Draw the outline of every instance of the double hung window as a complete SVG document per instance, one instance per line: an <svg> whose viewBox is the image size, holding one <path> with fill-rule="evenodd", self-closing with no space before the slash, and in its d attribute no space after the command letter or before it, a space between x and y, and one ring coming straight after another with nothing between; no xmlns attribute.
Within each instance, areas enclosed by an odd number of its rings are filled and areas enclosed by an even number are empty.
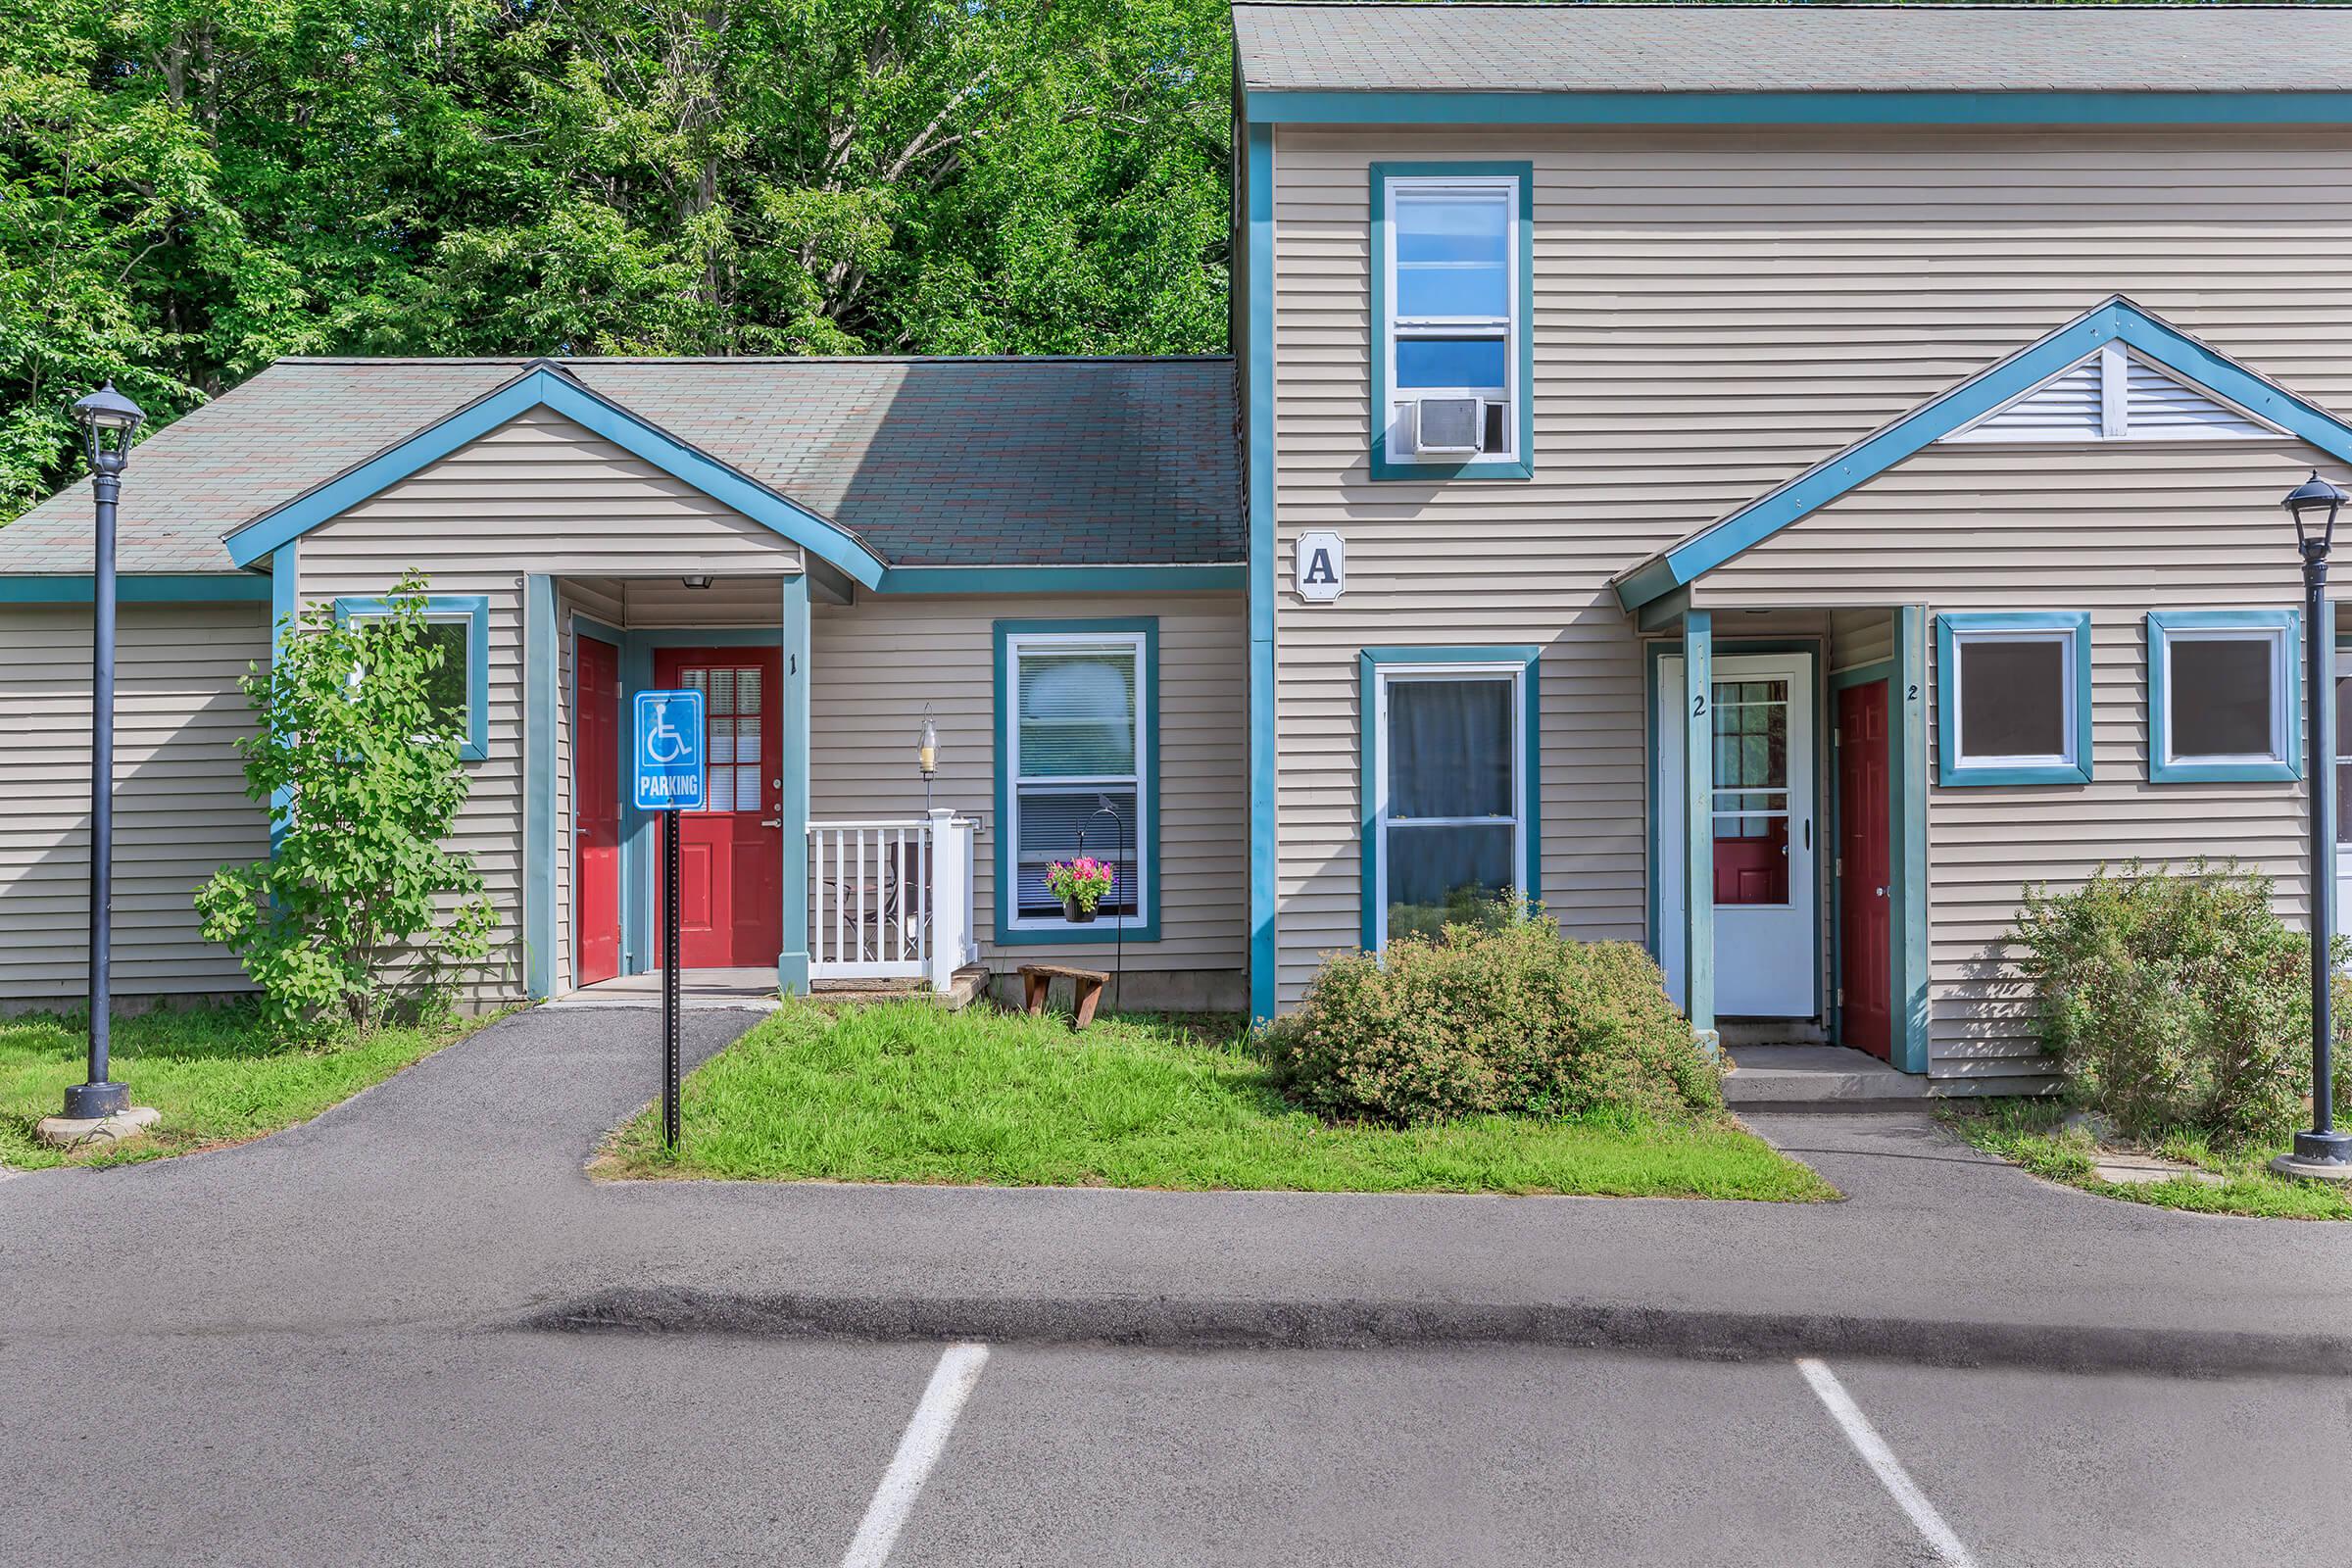
<svg viewBox="0 0 2352 1568"><path fill-rule="evenodd" d="M1153 828L1154 636L1148 624L1121 622L1078 630L999 626L1004 710L1000 714L1004 776L1000 934L1109 935L1113 923L1140 934L1154 904ZM1093 926L1066 927L1061 904L1047 885L1050 866L1081 856L1113 864L1116 882L1099 906Z"/></svg>
<svg viewBox="0 0 2352 1568"><path fill-rule="evenodd" d="M1533 661L1417 662L1407 651L1391 660L1367 654L1365 698L1370 731L1365 783L1371 819L1366 842L1365 946L1378 950L1395 936L1436 934L1449 921L1476 920L1497 897L1515 891L1532 896L1530 782L1525 774L1533 713Z"/></svg>
<svg viewBox="0 0 2352 1568"><path fill-rule="evenodd" d="M1523 478L1529 430L1527 283L1530 247L1527 166L1386 166L1375 169L1376 239L1380 308L1376 321L1375 465L1380 476L1427 475L1435 470Z"/></svg>

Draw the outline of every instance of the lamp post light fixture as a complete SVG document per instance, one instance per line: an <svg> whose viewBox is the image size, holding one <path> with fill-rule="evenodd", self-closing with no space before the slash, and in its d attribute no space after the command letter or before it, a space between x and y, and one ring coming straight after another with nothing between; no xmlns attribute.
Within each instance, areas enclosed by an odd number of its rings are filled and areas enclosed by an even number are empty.
<svg viewBox="0 0 2352 1568"><path fill-rule="evenodd" d="M2311 1020L2313 1070L2313 1130L2294 1134L2291 1152L2274 1160L2271 1167L2281 1174L2352 1181L2352 1137L2334 1128L2331 1074L2331 894L2334 851L2332 760L2325 743L2327 704L2333 693L2328 655L2332 629L2326 593L2328 564L2335 523L2348 494L2315 472L2282 500L2294 523L2305 584L2307 777L2310 800Z"/></svg>
<svg viewBox="0 0 2352 1568"><path fill-rule="evenodd" d="M93 547L93 663L88 1082L66 1089L64 1115L70 1120L105 1120L129 1109L128 1088L110 1079L112 819L117 596L116 571L116 528L122 475L144 412L108 383L74 403L74 414L83 432L96 514Z"/></svg>

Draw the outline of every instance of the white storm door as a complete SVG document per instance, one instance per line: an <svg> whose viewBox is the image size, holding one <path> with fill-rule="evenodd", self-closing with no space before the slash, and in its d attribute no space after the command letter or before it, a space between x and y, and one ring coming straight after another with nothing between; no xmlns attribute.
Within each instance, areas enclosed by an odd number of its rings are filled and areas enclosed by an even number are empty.
<svg viewBox="0 0 2352 1568"><path fill-rule="evenodd" d="M1819 927L1817 906L1813 660L1809 654L1722 656L1714 661L1710 705L1714 751L1715 1010L1718 1016L1809 1017L1816 1013ZM1671 997L1683 1004L1684 762L1686 726L1682 716L1683 660L1672 656L1661 661L1655 710L1658 762L1654 804L1658 826L1658 947Z"/></svg>

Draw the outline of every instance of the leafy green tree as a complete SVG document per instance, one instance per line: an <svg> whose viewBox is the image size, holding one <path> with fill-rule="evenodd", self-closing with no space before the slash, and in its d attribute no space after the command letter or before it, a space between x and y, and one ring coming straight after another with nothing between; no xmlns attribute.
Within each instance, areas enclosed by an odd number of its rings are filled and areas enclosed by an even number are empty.
<svg viewBox="0 0 2352 1568"><path fill-rule="evenodd" d="M320 604L279 630L283 645L267 671L257 668L244 685L267 717L265 729L241 742L249 797L269 808L278 837L270 860L221 868L195 896L205 937L228 946L263 992L273 1023L299 1034L339 1023L370 1031L404 994L430 996L451 966L477 962L490 952L497 917L469 857L443 847L468 790L458 753L466 714L448 675L446 648L424 617L421 577L402 580L384 614L340 624L331 608Z"/></svg>
<svg viewBox="0 0 2352 1568"><path fill-rule="evenodd" d="M12 516L74 472L69 401L110 374L163 424L284 354L1194 352L1224 346L1230 36L1224 0L0 0L0 519Z"/></svg>

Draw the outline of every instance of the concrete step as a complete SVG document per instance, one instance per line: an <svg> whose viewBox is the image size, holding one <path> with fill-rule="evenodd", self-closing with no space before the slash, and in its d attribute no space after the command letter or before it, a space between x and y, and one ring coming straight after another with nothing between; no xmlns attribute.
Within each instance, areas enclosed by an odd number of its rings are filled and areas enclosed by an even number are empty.
<svg viewBox="0 0 2352 1568"><path fill-rule="evenodd" d="M1724 1077L1724 1100L1733 1107L1771 1105L1863 1105L1912 1106L1933 1097L1926 1077L1905 1073L1865 1053L1844 1047L1812 1045L1772 1045L1732 1048L1728 1052L1735 1068Z"/></svg>

